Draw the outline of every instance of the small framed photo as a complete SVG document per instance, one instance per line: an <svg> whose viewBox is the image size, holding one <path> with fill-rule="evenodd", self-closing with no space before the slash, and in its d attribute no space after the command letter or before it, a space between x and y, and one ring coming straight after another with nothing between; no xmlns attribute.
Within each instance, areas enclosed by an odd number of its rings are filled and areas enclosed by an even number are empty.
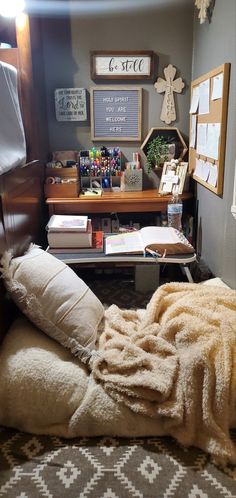
<svg viewBox="0 0 236 498"><path fill-rule="evenodd" d="M184 187L187 175L188 167L188 162L179 162L176 160L172 160L169 162L165 162L163 168L161 179L160 183L159 192L163 194L166 193L175 193L182 194Z"/></svg>

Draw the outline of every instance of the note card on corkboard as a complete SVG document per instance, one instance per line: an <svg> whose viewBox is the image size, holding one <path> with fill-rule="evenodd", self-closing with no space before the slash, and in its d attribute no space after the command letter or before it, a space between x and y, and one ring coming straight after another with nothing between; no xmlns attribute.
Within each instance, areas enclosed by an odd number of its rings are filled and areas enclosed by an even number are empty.
<svg viewBox="0 0 236 498"><path fill-rule="evenodd" d="M142 100L142 89L139 87L131 87L119 86L113 87L107 86L99 87L90 88L91 110L91 137L93 141L141 141L141 122Z"/></svg>

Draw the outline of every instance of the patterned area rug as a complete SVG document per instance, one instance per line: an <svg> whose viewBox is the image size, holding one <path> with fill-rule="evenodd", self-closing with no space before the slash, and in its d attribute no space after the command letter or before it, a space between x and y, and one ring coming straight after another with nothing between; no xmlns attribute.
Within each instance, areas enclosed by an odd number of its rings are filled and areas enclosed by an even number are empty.
<svg viewBox="0 0 236 498"><path fill-rule="evenodd" d="M66 441L56 437L34 436L11 430L1 430L0 435L0 496L10 498L36 498L40 497L55 498L121 498L131 497L142 498L236 498L236 469L229 468L225 473L209 462L207 455L196 449L185 449L176 444L172 438L123 439L106 438L79 439Z"/></svg>
<svg viewBox="0 0 236 498"><path fill-rule="evenodd" d="M212 464L206 454L195 448L186 449L177 444L172 438L165 437L124 439L118 438L86 438L67 440L55 437L36 436L2 428L0 432L0 497L13 498L68 498L174 498L236 498L236 467L230 467L223 471ZM132 276L127 274L126 278L112 277L105 273L98 278L96 274L88 272L82 276L104 304L109 305L114 303L123 308L145 307L153 293L135 292ZM236 444L236 430L231 436Z"/></svg>
<svg viewBox="0 0 236 498"><path fill-rule="evenodd" d="M81 266L78 266L77 274L84 280L104 304L108 306L114 304L122 308L145 308L149 301L154 291L154 290L143 292L135 290L135 281L134 270L131 268L126 268L110 270L109 269L101 270L82 270ZM160 273L160 278L159 285L169 281L182 279L182 274L179 269L178 265L170 265L167 270L163 267Z"/></svg>
<svg viewBox="0 0 236 498"><path fill-rule="evenodd" d="M153 291L142 293L144 292L134 291L134 281L131 275L127 275L127 278L125 280L120 278L109 278L109 275L104 274L102 279L93 278L92 274L86 278L86 282L93 291L105 306L110 306L111 304L115 304L121 308L145 308L147 305L153 293Z"/></svg>

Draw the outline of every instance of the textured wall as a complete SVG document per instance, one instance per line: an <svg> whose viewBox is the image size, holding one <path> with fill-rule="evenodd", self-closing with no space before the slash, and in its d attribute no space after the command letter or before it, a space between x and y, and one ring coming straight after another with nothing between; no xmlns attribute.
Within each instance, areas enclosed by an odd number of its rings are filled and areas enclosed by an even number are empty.
<svg viewBox="0 0 236 498"><path fill-rule="evenodd" d="M178 127L185 138L189 133L189 107L191 75L193 6L191 1L187 6L183 7L181 3L178 7L161 7L151 10L115 15L81 17L75 16L70 19L43 20L44 59L45 63L47 100L50 146L52 150L64 148L86 149L92 146L90 134L90 120L86 123L58 123L55 118L54 101L54 89L68 86L85 88L89 91L90 86L105 84L114 85L120 82L111 83L107 81L103 83L96 83L90 79L90 50L153 50L159 57L157 76L163 76L163 68L170 63L177 67L178 74L184 79L186 86L182 94L175 96L176 103L177 121L171 125ZM152 82L147 83L137 82L143 89L143 105L142 134L144 138L151 127L166 126L160 119L163 95L156 92ZM132 151L138 151L142 143L108 142L109 146L120 145L127 160L132 160ZM132 85L137 83L124 81L123 84ZM95 145L102 145L96 141Z"/></svg>
<svg viewBox="0 0 236 498"><path fill-rule="evenodd" d="M201 251L202 257L215 275L219 276L232 287L236 289L236 223L230 211L233 197L233 187L235 167L236 149L235 131L236 127L236 6L236 0L228 0L224 2L216 0L215 6L211 23L200 24L196 17L194 24L193 63L193 79L198 77L225 62L231 62L231 68L229 101L224 182L224 189L222 199L200 185L197 185L197 195L199 202L199 221L202 243Z"/></svg>

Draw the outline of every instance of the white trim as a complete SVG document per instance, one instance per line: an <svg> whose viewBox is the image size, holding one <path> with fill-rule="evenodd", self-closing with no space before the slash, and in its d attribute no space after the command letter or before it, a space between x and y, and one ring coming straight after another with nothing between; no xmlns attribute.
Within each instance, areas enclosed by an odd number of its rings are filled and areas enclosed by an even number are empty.
<svg viewBox="0 0 236 498"><path fill-rule="evenodd" d="M234 182L233 199L232 205L231 207L231 211L232 215L236 221L236 162L235 160L235 165Z"/></svg>

